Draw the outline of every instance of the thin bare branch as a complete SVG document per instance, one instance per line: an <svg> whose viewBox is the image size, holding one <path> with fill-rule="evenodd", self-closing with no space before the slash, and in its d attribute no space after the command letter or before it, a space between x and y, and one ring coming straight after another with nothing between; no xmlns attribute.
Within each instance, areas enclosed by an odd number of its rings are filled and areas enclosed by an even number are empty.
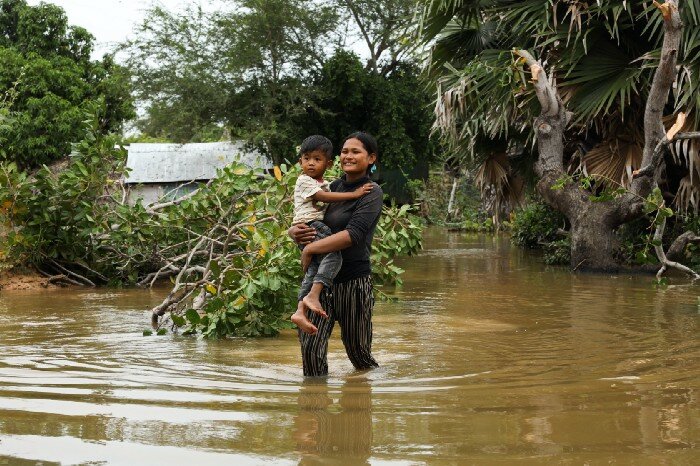
<svg viewBox="0 0 700 466"><path fill-rule="evenodd" d="M64 267L54 260L52 259L48 261L51 265L67 275L74 277L78 280L82 281L81 285L88 285L96 288L96 284L87 278L68 269Z"/></svg>
<svg viewBox="0 0 700 466"><path fill-rule="evenodd" d="M657 257L661 263L661 267L657 273L657 279L660 279L667 269L673 268L692 276L694 281L700 279L700 275L688 267L678 262L669 260L664 251L661 243L665 229L666 223L666 218L664 218L656 228L654 236L654 247Z"/></svg>
<svg viewBox="0 0 700 466"><path fill-rule="evenodd" d="M655 72L645 107L644 120L644 128L645 142L641 166L646 167L652 163L658 144L666 136L662 120L663 110L668 98L670 90L676 76L676 62L681 40L682 24L678 10L678 0L667 0L664 4L654 3L661 12L664 19L664 35L659 64ZM631 192L645 196L652 190L652 184L649 179L639 178L632 181Z"/></svg>

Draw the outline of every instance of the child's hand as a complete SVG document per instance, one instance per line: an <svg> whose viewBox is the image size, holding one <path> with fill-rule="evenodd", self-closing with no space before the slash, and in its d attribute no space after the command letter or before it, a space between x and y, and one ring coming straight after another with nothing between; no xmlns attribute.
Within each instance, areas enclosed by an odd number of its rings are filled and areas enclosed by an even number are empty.
<svg viewBox="0 0 700 466"><path fill-rule="evenodd" d="M353 193L355 194L356 198L359 198L372 191L373 187L372 183L367 183L354 190Z"/></svg>
<svg viewBox="0 0 700 466"><path fill-rule="evenodd" d="M312 259L313 255L307 252L308 248L306 248L302 250L301 257L301 263L304 274L305 273L307 272L309 266Z"/></svg>

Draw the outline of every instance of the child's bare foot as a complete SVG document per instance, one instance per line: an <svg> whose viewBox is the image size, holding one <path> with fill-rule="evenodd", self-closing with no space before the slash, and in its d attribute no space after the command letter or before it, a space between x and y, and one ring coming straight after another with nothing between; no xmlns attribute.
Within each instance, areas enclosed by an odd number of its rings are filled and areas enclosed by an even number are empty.
<svg viewBox="0 0 700 466"><path fill-rule="evenodd" d="M311 323L303 312L297 311L291 317L291 321L303 332L310 335L315 335L319 329Z"/></svg>
<svg viewBox="0 0 700 466"><path fill-rule="evenodd" d="M302 301L306 308L324 317L324 318L328 318L327 313L323 309L319 300L319 299L311 294L309 294L304 297Z"/></svg>

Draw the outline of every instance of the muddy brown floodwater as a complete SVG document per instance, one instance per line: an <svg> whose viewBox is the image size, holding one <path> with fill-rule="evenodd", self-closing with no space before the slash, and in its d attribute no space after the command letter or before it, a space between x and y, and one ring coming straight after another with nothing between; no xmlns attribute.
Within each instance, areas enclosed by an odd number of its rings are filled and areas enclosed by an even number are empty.
<svg viewBox="0 0 700 466"><path fill-rule="evenodd" d="M417 257L399 260L406 271L398 302L376 305L374 346L380 369L356 374L345 357L337 334L331 343L329 379L303 381L295 332L287 331L275 339L210 341L178 336L142 337L140 332L149 322L147 309L160 299L164 291L114 290L3 292L0 296L0 464L246 465L251 464L510 464L698 464L700 361L698 286L679 286L655 291L648 276L573 275L564 269L544 266L535 255L511 248L507 238L446 233L433 229L426 233L425 250Z"/></svg>

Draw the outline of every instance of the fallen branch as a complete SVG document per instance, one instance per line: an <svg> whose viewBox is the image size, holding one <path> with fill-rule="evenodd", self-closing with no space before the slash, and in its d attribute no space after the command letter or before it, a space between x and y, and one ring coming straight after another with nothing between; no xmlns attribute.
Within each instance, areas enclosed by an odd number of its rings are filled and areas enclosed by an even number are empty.
<svg viewBox="0 0 700 466"><path fill-rule="evenodd" d="M106 283L110 280L102 274L91 268L85 264L77 262L72 263L76 265L93 274L102 280Z"/></svg>
<svg viewBox="0 0 700 466"><path fill-rule="evenodd" d="M52 258L49 262L52 266L65 273L66 274L76 278L77 280L81 280L83 283L77 283L83 286L88 285L96 288L96 284L87 278L68 269L62 266Z"/></svg>
<svg viewBox="0 0 700 466"><path fill-rule="evenodd" d="M692 276L694 281L700 279L700 275L688 267L678 262L672 261L668 259L663 249L662 243L661 243L665 229L666 223L666 218L663 219L660 224L657 225L653 239L654 247L657 257L661 263L661 267L656 275L657 279L660 279L667 269L673 268Z"/></svg>
<svg viewBox="0 0 700 466"><path fill-rule="evenodd" d="M48 279L47 283L52 283L56 282L63 285L71 284L79 286L85 286L84 284L71 279L65 275L61 274L55 275L57 274L50 274L37 267L35 267L37 271ZM59 283L61 282L66 282L64 283Z"/></svg>
<svg viewBox="0 0 700 466"><path fill-rule="evenodd" d="M202 187L196 189L189 193L171 201L166 202L152 205L145 209L147 213L152 214L158 213L157 211L167 207L177 205L195 196L199 191L208 187L213 183L213 178ZM184 184L187 185L193 182L191 182ZM173 192L174 190L169 191Z"/></svg>

